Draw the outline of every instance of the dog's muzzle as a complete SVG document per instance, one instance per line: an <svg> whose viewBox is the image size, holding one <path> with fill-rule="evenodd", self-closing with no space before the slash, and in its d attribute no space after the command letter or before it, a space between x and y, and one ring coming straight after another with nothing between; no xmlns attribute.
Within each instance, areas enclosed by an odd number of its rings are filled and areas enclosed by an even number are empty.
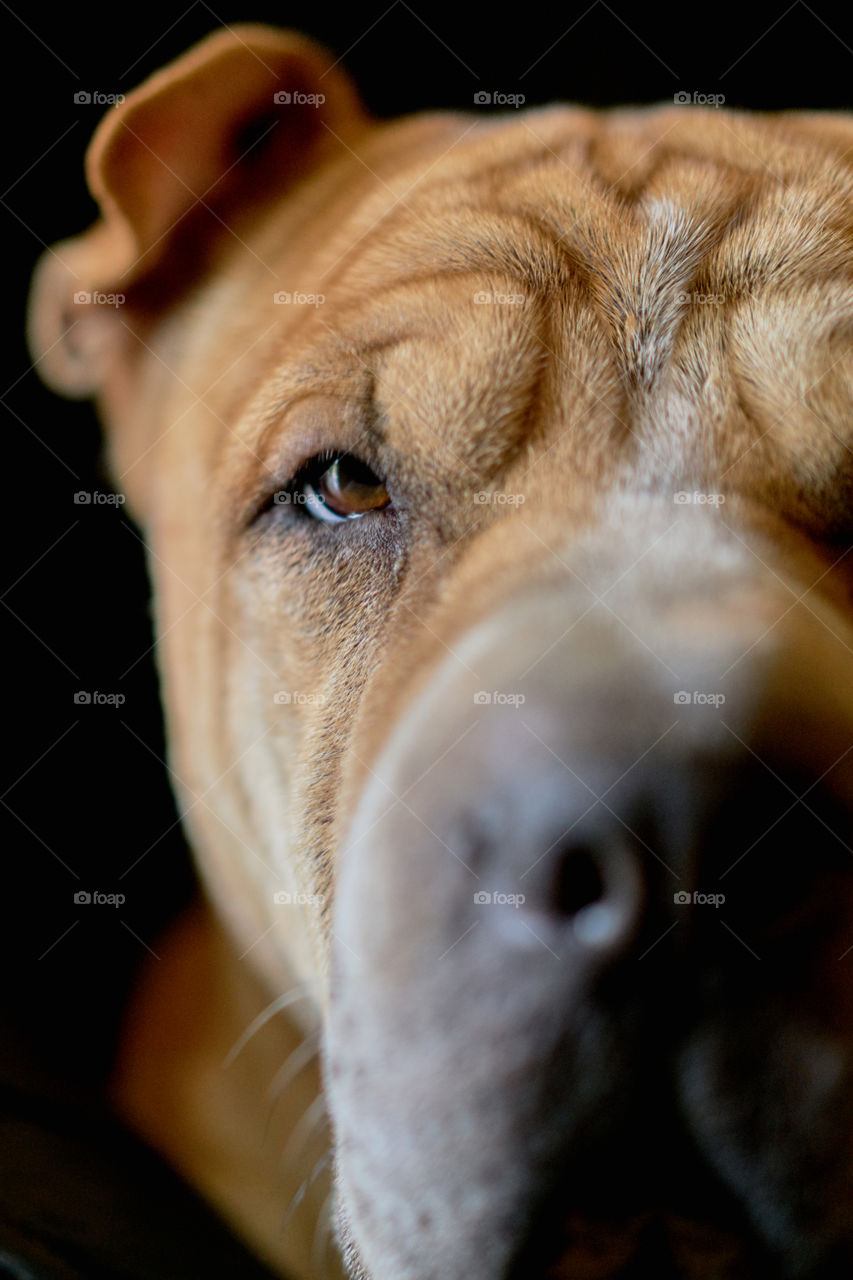
<svg viewBox="0 0 853 1280"><path fill-rule="evenodd" d="M853 857L849 836L853 794L853 646L844 622L819 601L790 607L793 597L754 579L698 567L687 584L665 568L640 591L591 598L573 582L528 583L446 644L430 678L400 720L369 775L343 851L335 914L334 969L327 1061L343 1236L372 1280L572 1280L577 1276L830 1276L853 1259Z"/></svg>

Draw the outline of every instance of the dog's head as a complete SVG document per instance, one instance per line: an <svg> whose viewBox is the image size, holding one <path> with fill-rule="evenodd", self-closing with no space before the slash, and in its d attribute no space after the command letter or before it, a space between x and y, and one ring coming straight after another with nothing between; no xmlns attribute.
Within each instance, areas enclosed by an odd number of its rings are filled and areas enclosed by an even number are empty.
<svg viewBox="0 0 853 1280"><path fill-rule="evenodd" d="M555 107L502 117L424 116L387 124L369 121L341 70L309 43L260 27L217 35L111 112L90 149L89 178L104 215L93 230L46 256L36 283L31 330L47 378L65 392L100 396L117 485L127 491L149 544L172 765L202 873L221 914L275 991L294 974L313 980L325 1030L326 1085L335 1136L339 1232L352 1274L379 1280L497 1280L501 1277L726 1276L847 1274L853 1253L853 932L853 648L847 554L853 532L853 127L840 117L756 116L684 107L601 112Z"/></svg>

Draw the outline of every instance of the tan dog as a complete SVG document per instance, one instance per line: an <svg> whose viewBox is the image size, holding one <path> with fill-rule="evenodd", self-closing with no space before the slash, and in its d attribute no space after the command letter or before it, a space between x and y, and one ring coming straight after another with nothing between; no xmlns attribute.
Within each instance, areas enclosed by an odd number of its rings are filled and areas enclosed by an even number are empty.
<svg viewBox="0 0 853 1280"><path fill-rule="evenodd" d="M384 124L368 119L340 68L308 41L247 26L217 34L145 84L102 122L87 159L99 224L45 256L35 283L30 334L46 379L62 392L98 396L117 486L126 491L150 548L171 768L209 902L176 929L137 995L115 1084L116 1103L280 1272L300 1279L334 1269L322 1209L332 1177L338 1238L350 1275L378 1280L502 1280L506 1277L848 1275L853 1264L853 1013L850 809L853 798L853 646L846 553L853 527L853 126L844 118L666 107L601 113L560 107L504 116L430 115Z"/></svg>

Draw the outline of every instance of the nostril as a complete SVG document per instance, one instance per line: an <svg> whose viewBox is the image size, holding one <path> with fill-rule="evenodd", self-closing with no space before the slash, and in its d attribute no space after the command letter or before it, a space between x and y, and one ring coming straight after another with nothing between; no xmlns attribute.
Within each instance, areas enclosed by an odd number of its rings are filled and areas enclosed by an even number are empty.
<svg viewBox="0 0 853 1280"><path fill-rule="evenodd" d="M612 847L605 848L586 841L571 842L560 850L556 859L549 906L552 913L570 925L576 940L586 947L606 947L622 940L629 931L632 921L636 918L640 891L639 878L631 851L623 848L617 838Z"/></svg>
<svg viewBox="0 0 853 1280"><path fill-rule="evenodd" d="M558 858L553 895L554 909L563 916L572 918L602 899L605 892L604 882L594 850L587 843L579 843L562 850Z"/></svg>

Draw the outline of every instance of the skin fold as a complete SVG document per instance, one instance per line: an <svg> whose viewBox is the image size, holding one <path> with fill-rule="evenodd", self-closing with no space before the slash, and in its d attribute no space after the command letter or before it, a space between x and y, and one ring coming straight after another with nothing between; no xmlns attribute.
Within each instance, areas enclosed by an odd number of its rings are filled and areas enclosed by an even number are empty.
<svg viewBox="0 0 853 1280"><path fill-rule="evenodd" d="M332 55L291 33L247 25L217 33L147 82L102 121L86 160L100 221L44 256L33 283L29 336L43 376L60 393L97 398L113 476L147 539L171 775L203 884L203 900L175 928L132 999L113 1086L115 1107L190 1179L280 1275L348 1274L361 1280L487 1280L646 1275L832 1277L853 1261L853 1090L851 1084L850 869L845 823L853 782L853 630L850 610L853 128L846 117L668 107L595 111L565 105L502 115L429 115L375 122ZM347 455L363 461L389 501L357 519L325 524L304 507L309 462ZM578 857L602 882L581 894ZM719 911L691 895L724 893Z"/></svg>

